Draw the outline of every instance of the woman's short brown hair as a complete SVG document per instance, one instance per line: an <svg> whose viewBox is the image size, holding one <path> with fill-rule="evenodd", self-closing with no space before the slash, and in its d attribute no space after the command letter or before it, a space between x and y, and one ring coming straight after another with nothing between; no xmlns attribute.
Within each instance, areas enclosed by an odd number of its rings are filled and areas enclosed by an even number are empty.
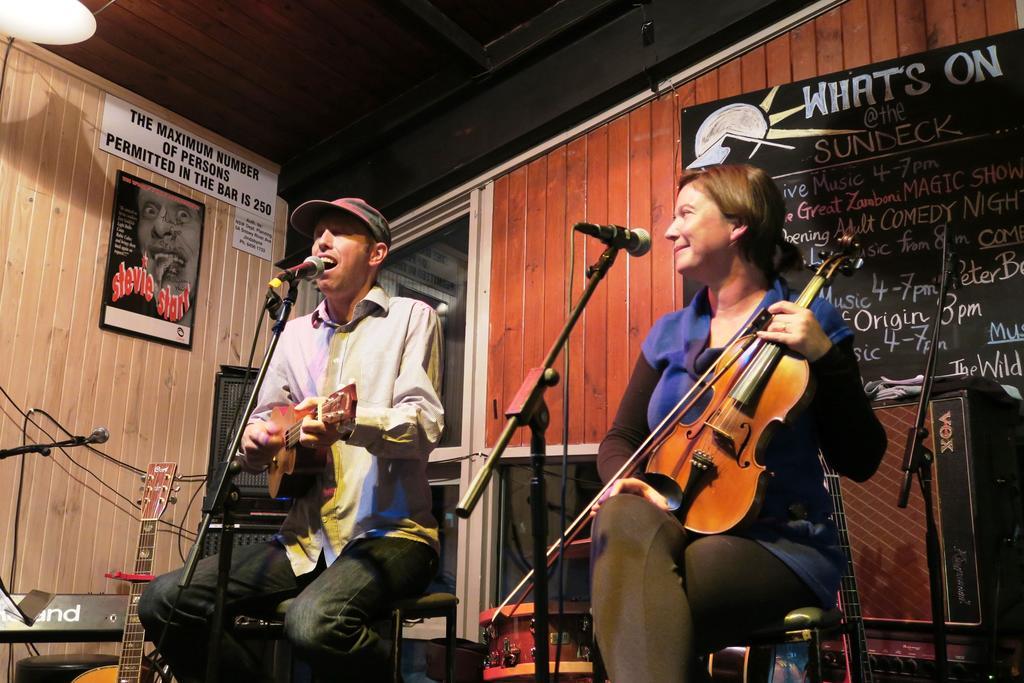
<svg viewBox="0 0 1024 683"><path fill-rule="evenodd" d="M708 167L700 170L684 172L678 183L677 192L692 183L698 184L700 191L709 197L728 220L747 226L747 231L737 240L741 255L760 270L770 283L783 271L792 269L801 265L802 257L797 247L784 238L783 226L786 210L782 194L772 178L760 168L747 164L731 164Z"/></svg>

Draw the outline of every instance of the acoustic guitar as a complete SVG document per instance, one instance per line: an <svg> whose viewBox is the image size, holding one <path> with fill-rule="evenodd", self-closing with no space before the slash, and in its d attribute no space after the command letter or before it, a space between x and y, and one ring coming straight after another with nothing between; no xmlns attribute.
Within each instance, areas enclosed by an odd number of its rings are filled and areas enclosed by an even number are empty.
<svg viewBox="0 0 1024 683"><path fill-rule="evenodd" d="M845 651L846 675L843 683L873 683L873 676L870 664L867 642L854 571L853 559L843 501L840 486L840 476L825 466L826 483L833 502L834 516L839 532L840 545L843 549L847 566L841 580L838 603L844 615L846 627L843 636Z"/></svg>
<svg viewBox="0 0 1024 683"><path fill-rule="evenodd" d="M129 599L118 664L90 670L75 678L72 683L139 683L152 681L154 672L143 665L144 630L139 620L137 609L139 599L147 582L153 579L153 560L156 536L156 525L169 503L174 502L172 497L173 483L176 467L176 463L153 463L148 466L144 481L143 494L140 504L140 527L133 573L118 572L106 575L111 578L126 580L130 583Z"/></svg>
<svg viewBox="0 0 1024 683"><path fill-rule="evenodd" d="M299 444L302 420L306 417L318 412L318 417L324 424L331 425L353 420L356 412L357 398L355 383L351 383L329 395L317 408L299 411L293 406L278 406L272 410L269 421L282 429L284 434L284 445L272 459L267 470L268 489L272 498L294 498L300 496L308 490L316 474L323 472L326 467L330 450L305 448Z"/></svg>

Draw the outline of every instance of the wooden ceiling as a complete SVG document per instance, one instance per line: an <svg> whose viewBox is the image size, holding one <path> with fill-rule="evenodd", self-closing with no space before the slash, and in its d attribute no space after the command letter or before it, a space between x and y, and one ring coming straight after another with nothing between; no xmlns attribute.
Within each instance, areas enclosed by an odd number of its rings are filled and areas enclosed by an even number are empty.
<svg viewBox="0 0 1024 683"><path fill-rule="evenodd" d="M296 158L322 142L350 130L363 135L377 116L388 118L379 129L393 128L404 111L419 111L423 102L434 103L458 91L458 86L492 76L496 69L562 35L582 18L617 3L612 0L359 0L114 0L83 0L96 15L97 32L90 40L74 45L49 47L54 53L163 106L281 165Z"/></svg>

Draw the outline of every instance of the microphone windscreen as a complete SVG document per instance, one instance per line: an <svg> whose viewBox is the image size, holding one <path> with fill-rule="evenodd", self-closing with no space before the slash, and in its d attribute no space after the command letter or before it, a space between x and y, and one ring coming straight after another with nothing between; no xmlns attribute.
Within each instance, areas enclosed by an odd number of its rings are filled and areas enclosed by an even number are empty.
<svg viewBox="0 0 1024 683"><path fill-rule="evenodd" d="M642 229L633 229L630 231L636 238L636 243L629 249L629 253L633 256L642 256L649 252L652 244L650 233L646 230Z"/></svg>

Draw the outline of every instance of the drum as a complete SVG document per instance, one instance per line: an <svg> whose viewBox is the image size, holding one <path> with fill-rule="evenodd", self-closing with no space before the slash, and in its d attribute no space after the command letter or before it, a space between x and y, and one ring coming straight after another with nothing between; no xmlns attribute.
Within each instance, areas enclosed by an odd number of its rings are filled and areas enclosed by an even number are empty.
<svg viewBox="0 0 1024 683"><path fill-rule="evenodd" d="M513 611L511 606L503 608L500 616L495 608L480 614L480 621L487 650L483 680L488 682L533 680L535 671L534 628L534 603L523 603ZM550 672L554 672L556 654L560 652L559 680L593 683L593 666L591 662L593 637L592 620L587 602L565 602L563 614L559 617L557 603L553 603L549 609L548 657Z"/></svg>

